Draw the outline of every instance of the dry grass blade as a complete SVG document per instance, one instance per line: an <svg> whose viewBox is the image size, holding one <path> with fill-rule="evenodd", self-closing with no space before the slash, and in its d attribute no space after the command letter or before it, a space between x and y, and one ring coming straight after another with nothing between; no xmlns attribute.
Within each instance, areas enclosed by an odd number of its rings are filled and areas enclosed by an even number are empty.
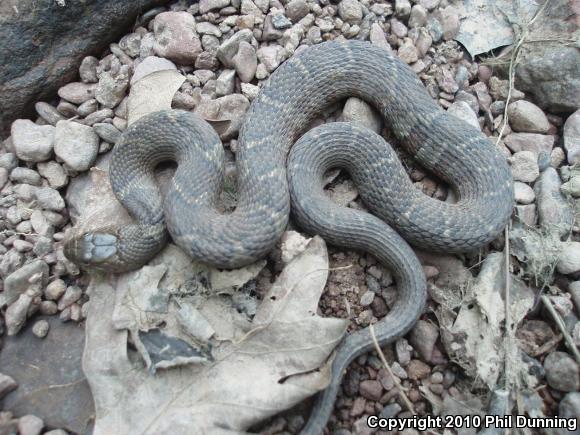
<svg viewBox="0 0 580 435"><path fill-rule="evenodd" d="M577 348L572 338L566 329L563 321L553 306L550 300L546 295L542 295L541 299L543 303L554 320L558 328L562 334L569 350L573 353L577 363L580 364L580 353Z"/></svg>
<svg viewBox="0 0 580 435"><path fill-rule="evenodd" d="M385 369L389 374L393 380L393 381L398 392L399 396L404 403L408 410L414 415L416 415L414 408L412 403L406 395L403 388L400 383L397 377L393 373L380 347L375 334L374 329L372 324L368 326L376 350L382 362Z"/></svg>

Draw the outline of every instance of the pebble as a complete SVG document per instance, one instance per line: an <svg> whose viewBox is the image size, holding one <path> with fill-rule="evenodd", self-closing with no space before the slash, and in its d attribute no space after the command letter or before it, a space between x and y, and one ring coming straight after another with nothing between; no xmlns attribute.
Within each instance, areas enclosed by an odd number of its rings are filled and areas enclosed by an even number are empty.
<svg viewBox="0 0 580 435"><path fill-rule="evenodd" d="M308 3L304 0L291 0L285 7L287 17L295 23L306 16L310 10Z"/></svg>
<svg viewBox="0 0 580 435"><path fill-rule="evenodd" d="M20 435L39 435L44 427L44 423L42 419L36 416L32 415L25 415L20 417L18 421L18 429Z"/></svg>
<svg viewBox="0 0 580 435"><path fill-rule="evenodd" d="M278 13L274 13L270 16L272 16L272 24L274 28L280 30L284 30L289 28L292 27L292 23L283 13L279 12Z"/></svg>
<svg viewBox="0 0 580 435"><path fill-rule="evenodd" d="M248 83L253 80L257 69L257 58L256 51L252 45L245 41L240 41L237 52L232 59L232 65L243 83Z"/></svg>
<svg viewBox="0 0 580 435"><path fill-rule="evenodd" d="M59 121L56 127L55 142L54 149L57 156L64 161L67 166L76 171L84 171L90 168L94 162L97 156L99 147L99 138L92 128L79 123L66 121Z"/></svg>
<svg viewBox="0 0 580 435"><path fill-rule="evenodd" d="M459 14L457 10L452 6L448 6L441 10L441 16L442 36L444 40L448 41L455 38L459 30Z"/></svg>
<svg viewBox="0 0 580 435"><path fill-rule="evenodd" d="M419 4L414 4L411 10L410 17L408 23L409 27L413 28L417 28L424 27L427 22L427 12L425 8Z"/></svg>
<svg viewBox="0 0 580 435"><path fill-rule="evenodd" d="M45 210L60 211L65 208L65 202L58 190L48 187L40 187L35 190L35 197L37 201L38 206Z"/></svg>
<svg viewBox="0 0 580 435"><path fill-rule="evenodd" d="M96 83L98 80L97 71L97 67L100 61L96 57L92 56L88 56L83 59L79 68L79 75L82 82L87 83Z"/></svg>
<svg viewBox="0 0 580 435"><path fill-rule="evenodd" d="M66 119L58 112L56 108L49 104L44 102L39 102L35 104L35 109L38 114L46 121L50 124L54 126L60 120Z"/></svg>
<svg viewBox="0 0 580 435"><path fill-rule="evenodd" d="M379 416L381 418L393 418L402 411L402 407L397 403L393 403L384 407Z"/></svg>
<svg viewBox="0 0 580 435"><path fill-rule="evenodd" d="M66 100L71 103L79 105L93 98L97 87L96 83L88 83L74 82L66 85L62 87L58 90L58 95L62 98Z"/></svg>
<svg viewBox="0 0 580 435"><path fill-rule="evenodd" d="M230 0L200 0L199 5L199 10L200 14L205 14L210 11L224 8L230 5Z"/></svg>
<svg viewBox="0 0 580 435"><path fill-rule="evenodd" d="M0 399L4 398L7 394L16 389L18 385L14 380L13 378L9 376L2 373L0 373Z"/></svg>
<svg viewBox="0 0 580 435"><path fill-rule="evenodd" d="M56 189L59 189L65 186L68 182L68 177L62 166L58 163L54 161L50 161L37 164L38 173L47 180L50 186Z"/></svg>
<svg viewBox="0 0 580 435"><path fill-rule="evenodd" d="M2 189L8 180L9 178L9 174L7 169L0 167L0 189Z"/></svg>
<svg viewBox="0 0 580 435"><path fill-rule="evenodd" d="M31 169L22 167L16 167L11 171L9 179L15 183L24 183L32 185L37 186L41 184L41 178L39 174L35 171Z"/></svg>
<svg viewBox="0 0 580 435"><path fill-rule="evenodd" d="M16 270L6 277L4 281L4 291L0 295L0 306L10 305L14 303L18 298L22 294L30 287L30 280L38 274L41 274L41 283L45 282L49 273L49 266L42 260L36 259Z"/></svg>
<svg viewBox="0 0 580 435"><path fill-rule="evenodd" d="M580 177L576 176L575 176L570 179L570 180L563 184L562 185L560 189L563 194L572 196L575 198L579 198L580 196Z"/></svg>
<svg viewBox="0 0 580 435"><path fill-rule="evenodd" d="M553 168L557 168L566 160L566 156L564 150L558 147L553 149L550 155L550 164Z"/></svg>
<svg viewBox="0 0 580 435"><path fill-rule="evenodd" d="M114 76L108 72L103 72L100 76L96 91L95 92L95 98L100 104L106 108L113 108L121 102L125 96L129 83L129 67L125 65L120 68L119 73Z"/></svg>
<svg viewBox="0 0 580 435"><path fill-rule="evenodd" d="M383 48L389 52L392 52L392 49L386 38L385 34L383 30L378 23L373 23L370 30L369 38L372 44L378 47Z"/></svg>
<svg viewBox="0 0 580 435"><path fill-rule="evenodd" d="M46 299L55 301L61 298L63 294L64 294L66 290L66 286L65 282L61 279L56 279L47 285L44 291L44 295Z"/></svg>
<svg viewBox="0 0 580 435"><path fill-rule="evenodd" d="M232 94L234 92L235 82L235 77L236 71L234 70L224 69L218 77L216 81L216 86L215 90L217 96L223 96Z"/></svg>
<svg viewBox="0 0 580 435"><path fill-rule="evenodd" d="M338 6L338 13L341 19L347 22L352 24L356 24L361 22L363 16L363 12L361 4L356 0L341 0Z"/></svg>
<svg viewBox="0 0 580 435"><path fill-rule="evenodd" d="M399 58L409 65L415 62L419 59L419 55L416 47L409 38L405 38L404 42L399 48L397 52Z"/></svg>
<svg viewBox="0 0 580 435"><path fill-rule="evenodd" d="M367 291L361 296L360 301L360 305L364 307L370 306L375 297L375 293L371 291Z"/></svg>
<svg viewBox="0 0 580 435"><path fill-rule="evenodd" d="M537 179L540 174L537 159L537 155L530 151L518 151L510 158L512 173L514 181L533 182Z"/></svg>
<svg viewBox="0 0 580 435"><path fill-rule="evenodd" d="M565 242L560 253L557 265L556 267L558 271L563 274L571 274L580 271L580 242L570 241Z"/></svg>
<svg viewBox="0 0 580 435"><path fill-rule="evenodd" d="M161 57L167 58L179 64L186 64L195 62L196 58L202 51L202 47L201 42L195 31L195 20L192 15L187 12L163 12L155 17L154 23L155 43L153 48L155 53Z"/></svg>
<svg viewBox="0 0 580 435"><path fill-rule="evenodd" d="M60 429L56 429L44 433L44 435L70 435L64 430Z"/></svg>
<svg viewBox="0 0 580 435"><path fill-rule="evenodd" d="M8 336L13 336L17 334L25 324L27 317L27 315L31 307L33 296L27 291L20 295L16 301L9 305L5 312L5 317L6 331Z"/></svg>
<svg viewBox="0 0 580 435"><path fill-rule="evenodd" d="M61 311L70 306L74 303L78 301L82 295L82 289L77 286L69 286L66 290L62 297L58 300L58 309Z"/></svg>
<svg viewBox="0 0 580 435"><path fill-rule="evenodd" d="M368 128L376 133L380 133L383 123L381 116L367 103L365 101L355 97L351 97L347 99L342 112L342 120L348 122L355 122Z"/></svg>
<svg viewBox="0 0 580 435"><path fill-rule="evenodd" d="M370 400L379 401L382 395L383 388L380 382L376 380L365 380L360 383L359 392L362 396Z"/></svg>
<svg viewBox="0 0 580 435"><path fill-rule="evenodd" d="M556 136L550 135L546 135L531 133L511 133L504 138L505 145L513 152L526 151L530 151L538 154L543 151L550 153L555 143Z"/></svg>
<svg viewBox="0 0 580 435"><path fill-rule="evenodd" d="M99 138L109 143L116 143L121 133L114 125L107 123L97 123L92 126L94 131L99 137Z"/></svg>
<svg viewBox="0 0 580 435"><path fill-rule="evenodd" d="M580 163L580 109L569 116L564 125L563 130L564 147L567 154L568 163L572 165Z"/></svg>
<svg viewBox="0 0 580 435"><path fill-rule="evenodd" d="M517 132L538 133L542 134L547 133L550 129L550 124L544 112L537 106L530 102L524 100L520 100L509 104L507 113L509 118L510 127Z"/></svg>
<svg viewBox="0 0 580 435"><path fill-rule="evenodd" d="M446 110L450 113L456 117L463 120L477 129L480 130L480 125L476 114L471 108L469 104L463 101L456 101Z"/></svg>
<svg viewBox="0 0 580 435"><path fill-rule="evenodd" d="M580 387L580 379L577 365L573 358L568 353L562 352L552 352L544 359L544 367L546 374L546 378L549 386L557 390L567 392L577 391Z"/></svg>
<svg viewBox="0 0 580 435"><path fill-rule="evenodd" d="M516 214L520 220L522 222L527 225L531 227L535 225L536 221L536 206L537 205L533 204L528 205L516 205Z"/></svg>
<svg viewBox="0 0 580 435"><path fill-rule="evenodd" d="M45 315L53 315L57 313L58 311L57 305L55 302L51 301L42 301L39 308L40 314Z"/></svg>
<svg viewBox="0 0 580 435"><path fill-rule="evenodd" d="M409 16L411 12L411 5L409 1L410 0L396 0L395 3L395 14L399 17L405 18Z"/></svg>
<svg viewBox="0 0 580 435"><path fill-rule="evenodd" d="M241 86L241 90L243 95L247 97L249 101L253 101L254 99L258 97L260 91L260 87L247 83L242 83Z"/></svg>
<svg viewBox="0 0 580 435"><path fill-rule="evenodd" d="M407 366L407 372L409 379L416 380L420 380L426 378L430 374L431 370L430 366L423 362L415 359L416 360L411 360Z"/></svg>
<svg viewBox="0 0 580 435"><path fill-rule="evenodd" d="M410 362L411 358L411 351L413 350L406 339L402 338L397 340L395 344L395 350L398 362L403 366L406 366Z"/></svg>
<svg viewBox="0 0 580 435"><path fill-rule="evenodd" d="M560 190L561 185L561 181L557 171L550 167L543 171L538 180L534 186L534 190L536 197L536 202L538 209L539 223L546 229L552 230L556 229L560 235L564 235L568 233L574 220L573 213L568 202Z"/></svg>
<svg viewBox="0 0 580 435"><path fill-rule="evenodd" d="M36 337L41 338L45 338L48 333L50 325L49 325L48 321L44 320L40 320L36 322L35 323L32 328L32 332Z"/></svg>
<svg viewBox="0 0 580 435"><path fill-rule="evenodd" d="M18 119L13 122L11 128L11 135L14 152L19 159L28 162L40 162L49 159L52 155L54 145L55 127L51 125L45 125L41 126L36 124L29 120L23 119Z"/></svg>
<svg viewBox="0 0 580 435"><path fill-rule="evenodd" d="M419 354L424 361L430 361L432 356L434 347L439 335L439 330L433 323L423 320L419 320L411 331L409 337L409 341Z"/></svg>
<svg viewBox="0 0 580 435"><path fill-rule="evenodd" d="M96 123L101 123L107 119L113 119L114 113L109 107L104 109L98 110L92 113L85 117L85 119L81 121L85 125L92 126Z"/></svg>
<svg viewBox="0 0 580 435"><path fill-rule="evenodd" d="M558 408L558 416L562 418L575 419L577 420L580 416L580 392L568 392L560 402ZM561 431L565 433L570 433L568 432Z"/></svg>
<svg viewBox="0 0 580 435"><path fill-rule="evenodd" d="M93 98L93 99L88 100L82 104L77 108L77 112L79 116L84 117L85 117L96 111L98 108L98 104L97 100Z"/></svg>
<svg viewBox="0 0 580 435"><path fill-rule="evenodd" d="M201 22L196 24L196 30L198 34L205 34L212 35L218 38L222 37L222 33L217 26L208 22Z"/></svg>
<svg viewBox="0 0 580 435"><path fill-rule="evenodd" d="M0 155L0 167L6 169L7 171L11 171L13 169L18 166L18 159L16 155L13 153L9 152L4 154Z"/></svg>
<svg viewBox="0 0 580 435"><path fill-rule="evenodd" d="M252 31L248 29L243 29L234 34L231 38L227 39L221 44L217 50L216 55L219 60L223 63L225 67L229 67L230 68L234 67L233 58L238 51L239 46L241 41L244 41L250 43L253 37Z"/></svg>
<svg viewBox="0 0 580 435"><path fill-rule="evenodd" d="M514 196L516 201L520 204L531 204L535 199L535 194L532 188L528 185L524 183L520 182L514 182Z"/></svg>
<svg viewBox="0 0 580 435"><path fill-rule="evenodd" d="M141 79L153 73L158 71L169 70L176 70L177 68L174 63L167 59L161 57L155 56L147 56L136 66L133 74L131 78L130 83L132 85Z"/></svg>

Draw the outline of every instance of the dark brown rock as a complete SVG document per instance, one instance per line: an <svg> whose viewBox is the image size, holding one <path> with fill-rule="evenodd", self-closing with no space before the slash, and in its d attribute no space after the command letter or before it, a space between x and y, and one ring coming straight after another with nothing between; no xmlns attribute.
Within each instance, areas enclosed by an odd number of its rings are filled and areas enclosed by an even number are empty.
<svg viewBox="0 0 580 435"><path fill-rule="evenodd" d="M35 102L52 98L60 86L75 79L80 63L86 55L99 55L109 44L123 34L135 21L136 17L148 9L166 2L166 0L128 0L120 2L115 0L88 0L81 2L68 2L62 7L56 1L44 0L21 0L15 9L13 1L0 2L0 95L0 135L5 136L11 123L14 119L33 115L33 106Z"/></svg>

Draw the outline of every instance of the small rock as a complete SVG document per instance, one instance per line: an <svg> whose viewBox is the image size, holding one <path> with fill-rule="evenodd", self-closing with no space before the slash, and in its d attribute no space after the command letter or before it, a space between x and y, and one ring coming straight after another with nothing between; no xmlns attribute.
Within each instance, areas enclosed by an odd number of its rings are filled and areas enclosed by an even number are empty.
<svg viewBox="0 0 580 435"><path fill-rule="evenodd" d="M580 242L570 241L564 243L562 250L561 250L557 265L557 269L559 273L566 274L571 274L580 271Z"/></svg>
<svg viewBox="0 0 580 435"><path fill-rule="evenodd" d="M195 31L195 20L192 15L187 12L165 12L156 16L154 22L154 27L155 39L154 50L157 55L164 57L181 64L193 63L202 51L201 43Z"/></svg>
<svg viewBox="0 0 580 435"><path fill-rule="evenodd" d="M533 182L537 179L540 174L536 155L530 151L521 151L515 153L510 160L511 162L511 167L514 181Z"/></svg>
<svg viewBox="0 0 580 435"><path fill-rule="evenodd" d="M62 98L66 100L71 103L79 105L93 98L94 98L95 92L97 85L94 83L89 83L74 82L66 85L62 87L58 90L58 95Z"/></svg>
<svg viewBox="0 0 580 435"><path fill-rule="evenodd" d="M272 24L274 28L280 30L284 30L289 28L292 27L292 23L283 13L277 12L279 13L274 13L270 16L272 16Z"/></svg>
<svg viewBox="0 0 580 435"><path fill-rule="evenodd" d="M174 63L167 59L161 57L153 56L148 56L139 63L136 67L130 81L131 85L143 78L153 73L158 71L171 70L175 70L177 69Z"/></svg>
<svg viewBox="0 0 580 435"><path fill-rule="evenodd" d="M33 300L32 296L26 292L21 294L15 302L8 306L5 312L5 320L7 335L12 336L17 334L25 324L29 310Z"/></svg>
<svg viewBox="0 0 580 435"><path fill-rule="evenodd" d="M217 50L216 55L221 62L227 67L230 68L234 67L233 62L233 58L238 51L241 40L250 43L253 37L252 31L248 29L244 29L239 31L229 38L224 40Z"/></svg>
<svg viewBox="0 0 580 435"><path fill-rule="evenodd" d="M82 117L85 117L96 111L98 108L98 103L96 99L90 99L85 102L78 107L77 110L78 115Z"/></svg>
<svg viewBox="0 0 580 435"><path fill-rule="evenodd" d="M380 382L376 380L368 380L360 382L360 386L359 391L362 396L370 400L379 401L382 395L383 388Z"/></svg>
<svg viewBox="0 0 580 435"><path fill-rule="evenodd" d="M367 291L361 296L360 301L360 305L364 307L370 306L375 297L375 293L371 291Z"/></svg>
<svg viewBox="0 0 580 435"><path fill-rule="evenodd" d="M7 171L11 171L13 169L18 166L18 159L14 153L9 153L11 152L0 155L0 167L6 169Z"/></svg>
<svg viewBox="0 0 580 435"><path fill-rule="evenodd" d="M41 184L41 178L39 174L35 171L31 169L22 167L17 167L12 170L9 177L14 183L24 183L32 185L37 186Z"/></svg>
<svg viewBox="0 0 580 435"><path fill-rule="evenodd" d="M564 147L567 153L568 162L571 166L580 162L580 109L569 116L564 125L563 130Z"/></svg>
<svg viewBox="0 0 580 435"><path fill-rule="evenodd" d="M216 86L215 90L217 96L223 96L232 94L234 92L235 82L235 78L236 70L231 70L225 69L219 76L216 81Z"/></svg>
<svg viewBox="0 0 580 435"><path fill-rule="evenodd" d="M339 4L338 9L338 13L341 19L351 24L356 24L362 22L363 12L362 7L360 3L356 0L342 0Z"/></svg>
<svg viewBox="0 0 580 435"><path fill-rule="evenodd" d="M528 185L524 183L518 182L514 182L514 196L517 203L524 204L531 204L535 199L535 195L533 189Z"/></svg>
<svg viewBox="0 0 580 435"><path fill-rule="evenodd" d="M366 402L364 398L362 397L356 397L354 401L352 406L350 410L350 416L353 417L361 416L365 409Z"/></svg>
<svg viewBox="0 0 580 435"><path fill-rule="evenodd" d="M463 101L456 101L446 110L450 113L466 122L474 127L479 130L481 128L476 114L474 113L469 104Z"/></svg>
<svg viewBox="0 0 580 435"><path fill-rule="evenodd" d="M240 41L237 52L232 59L233 66L243 83L249 83L255 76L257 68L257 56L254 47L249 43L245 41Z"/></svg>
<svg viewBox="0 0 580 435"><path fill-rule="evenodd" d="M204 69L213 71L218 69L220 64L217 58L214 53L207 51L203 51L197 58L195 62L195 69Z"/></svg>
<svg viewBox="0 0 580 435"><path fill-rule="evenodd" d="M230 0L200 0L199 5L199 10L200 14L205 14L210 11L224 8L230 5Z"/></svg>
<svg viewBox="0 0 580 435"><path fill-rule="evenodd" d="M402 39L406 37L408 33L408 29L407 28L402 22L395 18L394 18L390 20L391 30L393 34L397 37ZM412 40L410 38L407 42L411 44L412 44Z"/></svg>
<svg viewBox="0 0 580 435"><path fill-rule="evenodd" d="M411 12L411 5L409 1L410 0L396 0L395 3L395 14L399 17L405 18L409 16Z"/></svg>
<svg viewBox="0 0 580 435"><path fill-rule="evenodd" d="M74 122L64 121L59 121L56 126L55 143L55 153L60 158L72 169L78 171L84 171L90 168L94 162L97 156L99 147L99 138L92 128L88 126Z"/></svg>
<svg viewBox="0 0 580 435"><path fill-rule="evenodd" d="M92 56L88 56L83 59L79 68L79 75L82 82L87 83L94 83L98 82L97 69L99 61L96 57Z"/></svg>
<svg viewBox="0 0 580 435"><path fill-rule="evenodd" d="M561 181L557 171L550 167L543 171L538 180L534 186L540 224L546 229L556 229L560 235L565 235L570 231L574 218L573 213L566 199L560 191Z"/></svg>
<svg viewBox="0 0 580 435"><path fill-rule="evenodd" d="M44 423L43 420L36 416L32 415L26 415L19 418L18 423L18 429L20 435L39 435L44 427Z"/></svg>
<svg viewBox="0 0 580 435"><path fill-rule="evenodd" d="M381 418L394 418L402 410L401 406L397 403L393 403L384 407L379 416Z"/></svg>
<svg viewBox="0 0 580 435"><path fill-rule="evenodd" d="M111 124L107 123L95 123L93 127L94 132L103 140L109 143L116 143L121 133L116 127Z"/></svg>
<svg viewBox="0 0 580 435"><path fill-rule="evenodd" d="M13 378L7 375L0 373L0 399L4 398L7 394L16 389L18 385L14 380Z"/></svg>
<svg viewBox="0 0 580 435"><path fill-rule="evenodd" d="M524 100L520 100L509 104L508 108L508 112L510 127L516 132L539 133L547 133L550 128L550 124L546 116L542 110L534 104Z"/></svg>
<svg viewBox="0 0 580 435"><path fill-rule="evenodd" d="M309 13L310 9L307 2L304 0L292 0L285 6L286 14L290 20L295 23L306 16Z"/></svg>
<svg viewBox="0 0 580 435"><path fill-rule="evenodd" d="M36 124L29 120L20 119L13 122L11 128L11 135L14 152L19 159L29 162L38 162L46 160L51 157L54 145L55 127L48 125L41 126Z"/></svg>
<svg viewBox="0 0 580 435"><path fill-rule="evenodd" d="M65 208L65 204L64 200L60 194L58 190L48 187L40 187L35 190L35 197L37 201L38 206L45 210L60 211Z"/></svg>
<svg viewBox="0 0 580 435"><path fill-rule="evenodd" d="M385 34L383 30L378 23L373 23L371 27L369 37L372 44L378 47L383 48L389 52L392 52L392 49L386 38Z"/></svg>
<svg viewBox="0 0 580 435"><path fill-rule="evenodd" d="M410 28L417 28L424 27L427 22L427 11L424 7L419 4L415 4L412 8L408 24Z"/></svg>
<svg viewBox="0 0 580 435"><path fill-rule="evenodd" d="M253 101L254 99L258 97L260 91L260 87L247 83L242 83L241 86L241 90L243 95L248 98L249 101Z"/></svg>
<svg viewBox="0 0 580 435"><path fill-rule="evenodd" d="M556 136L550 135L546 135L531 133L511 133L504 138L504 143L512 152L527 151L534 152L537 156L543 151L550 153L555 143Z"/></svg>
<svg viewBox="0 0 580 435"><path fill-rule="evenodd" d="M459 14L457 10L452 6L448 6L441 10L441 15L442 35L444 40L448 41L455 38L459 30Z"/></svg>
<svg viewBox="0 0 580 435"><path fill-rule="evenodd" d="M568 181L562 185L560 189L564 194L573 196L575 198L579 198L580 196L580 177L576 176L574 177L573 177Z"/></svg>
<svg viewBox="0 0 580 435"><path fill-rule="evenodd" d="M360 124L377 133L380 133L382 126L382 118L369 104L362 100L355 97L351 97L345 103L342 114L342 120L348 122L355 122Z"/></svg>
<svg viewBox="0 0 580 435"><path fill-rule="evenodd" d="M273 72L280 64L282 60L281 53L282 47L275 45L269 46L264 46L260 48L257 52L257 56L261 63L265 65L266 69L269 73Z"/></svg>
<svg viewBox="0 0 580 435"><path fill-rule="evenodd" d="M565 153L563 149L558 147L553 149L550 155L550 166L554 168L558 168L566 159L566 157Z"/></svg>
<svg viewBox="0 0 580 435"><path fill-rule="evenodd" d="M125 65L120 70L118 74L114 76L108 72L103 72L100 77L95 94L95 98L100 104L106 108L113 108L119 104L125 96L129 81L129 67Z"/></svg>
<svg viewBox="0 0 580 435"><path fill-rule="evenodd" d="M46 121L51 125L55 125L60 120L66 119L58 112L56 108L49 104L44 102L39 102L35 104L35 109L38 114Z"/></svg>
<svg viewBox="0 0 580 435"><path fill-rule="evenodd" d="M431 370L430 366L423 362L415 359L416 360L411 360L407 366L407 371L409 379L416 380L420 380L425 378L430 375Z"/></svg>
<svg viewBox="0 0 580 435"><path fill-rule="evenodd" d="M0 295L0 306L3 306L13 304L21 294L23 294L30 285L30 281L36 274L41 274L41 283L45 283L49 273L49 267L43 260L37 259L25 265L8 275L4 281L4 291Z"/></svg>
<svg viewBox="0 0 580 435"><path fill-rule="evenodd" d="M77 286L69 286L63 295L60 299L58 303L58 309L61 311L70 306L81 298L82 294L82 289Z"/></svg>
<svg viewBox="0 0 580 435"><path fill-rule="evenodd" d="M403 366L405 366L410 362L411 358L411 354L412 348L409 344L407 340L403 338L400 339L395 342L395 350L397 357L398 362Z"/></svg>
<svg viewBox="0 0 580 435"><path fill-rule="evenodd" d="M49 323L45 320L39 320L33 325L32 332L36 337L40 338L44 338L48 334L49 328Z"/></svg>
<svg viewBox="0 0 580 435"><path fill-rule="evenodd" d="M56 189L60 189L66 185L68 181L68 177L62 166L58 163L54 161L48 161L48 162L37 163L37 168L40 175L46 179L51 187Z"/></svg>
<svg viewBox="0 0 580 435"><path fill-rule="evenodd" d="M578 368L576 362L570 357L568 353L562 352L552 352L544 359L544 368L546 372L546 378L549 386L557 390L567 392L577 391L580 386L580 380L578 372Z"/></svg>
<svg viewBox="0 0 580 435"><path fill-rule="evenodd" d="M409 64L415 63L419 58L418 52L415 46L409 38L405 38L404 44L400 46L397 52L398 57L406 63Z"/></svg>
<svg viewBox="0 0 580 435"><path fill-rule="evenodd" d="M44 291L44 295L46 299L51 300L58 300L64 294L66 290L66 286L65 282L61 279L56 279L47 285Z"/></svg>
<svg viewBox="0 0 580 435"><path fill-rule="evenodd" d="M438 328L430 322L419 320L415 326L411 331L409 338L411 344L425 361L430 361L435 344L439 336Z"/></svg>
<svg viewBox="0 0 580 435"><path fill-rule="evenodd" d="M580 392L568 392L560 402L558 406L558 417L577 420L580 416ZM568 431L561 431L564 433L568 434Z"/></svg>

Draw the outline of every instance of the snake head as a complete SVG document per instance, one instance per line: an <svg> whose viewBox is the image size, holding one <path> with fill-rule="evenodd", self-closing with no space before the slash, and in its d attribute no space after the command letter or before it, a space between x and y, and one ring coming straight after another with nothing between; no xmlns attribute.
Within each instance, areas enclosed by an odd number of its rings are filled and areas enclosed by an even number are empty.
<svg viewBox="0 0 580 435"><path fill-rule="evenodd" d="M106 231L93 231L87 232L74 236L67 241L64 246L64 255L71 261L84 268L109 272L114 271L118 249L117 246L119 238L116 235Z"/></svg>

